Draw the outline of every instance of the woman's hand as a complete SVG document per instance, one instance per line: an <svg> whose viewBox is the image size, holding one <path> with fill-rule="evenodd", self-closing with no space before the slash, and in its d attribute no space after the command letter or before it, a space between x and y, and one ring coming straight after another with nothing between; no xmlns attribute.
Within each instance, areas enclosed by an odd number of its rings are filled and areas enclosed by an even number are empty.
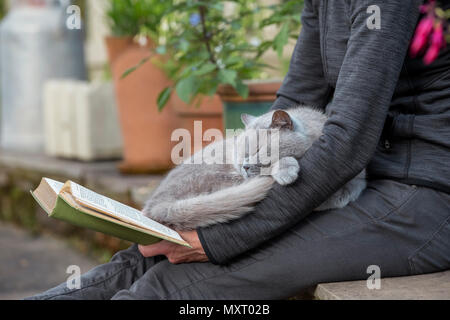
<svg viewBox="0 0 450 320"><path fill-rule="evenodd" d="M175 264L189 263L196 262L205 262L209 261L209 260L204 251L196 231L190 231L186 232L179 232L180 236L187 242L191 245L192 248L185 247L168 241L162 241L158 243L152 245L146 246L139 246L139 250L144 257L152 257L156 256L163 255L167 257L170 263Z"/></svg>

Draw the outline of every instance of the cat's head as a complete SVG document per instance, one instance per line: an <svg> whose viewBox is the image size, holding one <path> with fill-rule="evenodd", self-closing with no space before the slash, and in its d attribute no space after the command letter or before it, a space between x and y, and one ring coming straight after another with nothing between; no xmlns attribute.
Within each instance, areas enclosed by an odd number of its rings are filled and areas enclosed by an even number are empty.
<svg viewBox="0 0 450 320"><path fill-rule="evenodd" d="M237 155L235 163L235 168L246 178L262 175L269 175L271 166L275 164L278 160L284 157L288 157L301 158L312 143L307 131L301 120L292 116L289 111L277 110L268 113L259 117L243 114L241 118L245 126L245 131L238 137L237 148Z"/></svg>

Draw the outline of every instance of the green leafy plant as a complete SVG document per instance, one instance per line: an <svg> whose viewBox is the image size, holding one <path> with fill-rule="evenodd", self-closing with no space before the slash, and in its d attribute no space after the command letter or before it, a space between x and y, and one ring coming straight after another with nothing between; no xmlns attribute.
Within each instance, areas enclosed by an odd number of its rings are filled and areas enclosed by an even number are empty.
<svg viewBox="0 0 450 320"><path fill-rule="evenodd" d="M227 1L213 0L208 1L194 0L186 0L176 2L167 15L167 27L164 34L166 42L156 50L162 54L166 54L167 60L163 66L174 84L162 91L158 99L158 106L161 110L166 104L174 91L186 103L199 102L202 97L214 95L220 85L231 85L241 97L248 98L248 87L244 84L244 80L261 78L266 68L270 67L262 61L261 57L270 49L276 50L281 58L285 46L292 35L298 36L302 1L282 1L280 5L265 6L262 1L252 0L231 0ZM264 40L265 27L278 26L281 31L271 40Z"/></svg>
<svg viewBox="0 0 450 320"><path fill-rule="evenodd" d="M300 25L300 16L303 4L303 0L282 0L277 5L265 5L262 0L164 0L164 8L159 8L150 22L145 22L150 10L156 9L150 3L161 2L156 0L148 1L148 6L142 5L143 0L111 0L112 5L108 15L113 23L116 34L135 34L147 32L158 38L156 52L165 56L164 62L160 64L174 84L164 89L158 97L158 107L161 111L169 100L172 94L176 93L184 102L199 104L202 97L215 95L220 85L231 85L241 97L248 98L248 89L243 80L263 78L267 69L271 67L263 62L262 56L271 49L275 50L281 59L285 47L290 39L298 36ZM148 57L122 74L124 78L151 59ZM268 28L274 26L278 28L278 33L269 40L265 34ZM137 3L144 7L136 8Z"/></svg>
<svg viewBox="0 0 450 320"><path fill-rule="evenodd" d="M268 47L272 47L277 53L280 59L282 57L284 48L288 43L289 39L297 39L299 34L299 29L301 25L301 17L300 12L303 10L304 0L285 0L279 4L268 6L271 13L268 17L261 22L261 27L265 27L273 25L279 26L280 31L274 39L265 42L261 44L261 48Z"/></svg>
<svg viewBox="0 0 450 320"><path fill-rule="evenodd" d="M6 5L5 1L0 1L0 21L4 16L5 14L6 16Z"/></svg>
<svg viewBox="0 0 450 320"><path fill-rule="evenodd" d="M167 12L171 8L172 2L171 0L110 0L107 12L108 21L113 35L116 36L134 36L142 34L155 38L158 38L162 18Z"/></svg>

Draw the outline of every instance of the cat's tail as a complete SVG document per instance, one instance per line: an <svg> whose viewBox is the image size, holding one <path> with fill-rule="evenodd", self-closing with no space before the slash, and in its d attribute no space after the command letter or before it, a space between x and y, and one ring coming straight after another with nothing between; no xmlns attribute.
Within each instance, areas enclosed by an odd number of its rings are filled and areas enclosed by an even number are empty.
<svg viewBox="0 0 450 320"><path fill-rule="evenodd" d="M225 222L236 219L251 211L254 204L264 199L274 182L273 178L269 176L262 176L250 179L239 185L227 188L210 194L200 195L196 197L184 200L180 200L170 203L161 203L151 208L148 212L144 212L145 215L159 222L181 231L186 230L192 230L201 227L205 227L213 224Z"/></svg>

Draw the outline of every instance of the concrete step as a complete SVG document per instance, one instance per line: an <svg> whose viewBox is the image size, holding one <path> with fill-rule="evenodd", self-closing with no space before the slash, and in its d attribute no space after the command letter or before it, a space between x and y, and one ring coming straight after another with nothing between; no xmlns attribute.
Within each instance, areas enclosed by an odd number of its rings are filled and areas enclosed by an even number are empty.
<svg viewBox="0 0 450 320"><path fill-rule="evenodd" d="M320 284L316 289L314 294L316 299L325 300L450 300L450 271L445 272L407 277L389 278L381 279L381 285L379 290L374 289L370 290L367 286L367 281L360 281Z"/></svg>

